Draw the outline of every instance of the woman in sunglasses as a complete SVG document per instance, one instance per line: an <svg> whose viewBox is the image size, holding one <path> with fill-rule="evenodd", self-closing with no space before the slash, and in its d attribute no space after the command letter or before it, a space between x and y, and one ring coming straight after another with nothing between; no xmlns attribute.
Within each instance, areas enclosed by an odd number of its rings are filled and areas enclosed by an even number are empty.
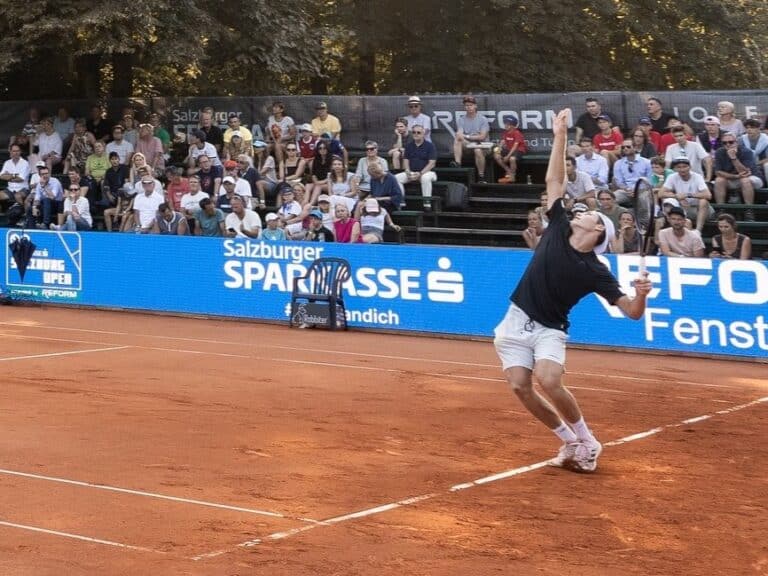
<svg viewBox="0 0 768 576"><path fill-rule="evenodd" d="M306 185L306 191L310 205L316 205L317 198L324 188L328 183L328 178L331 168L332 157L329 151L327 143L321 139L318 142L315 148L315 156L312 162L311 171L312 182Z"/></svg>
<svg viewBox="0 0 768 576"><path fill-rule="evenodd" d="M298 145L294 142L290 142L285 147L286 157L280 162L279 169L279 174L280 180L291 184L301 181L306 171L306 160L298 155Z"/></svg>

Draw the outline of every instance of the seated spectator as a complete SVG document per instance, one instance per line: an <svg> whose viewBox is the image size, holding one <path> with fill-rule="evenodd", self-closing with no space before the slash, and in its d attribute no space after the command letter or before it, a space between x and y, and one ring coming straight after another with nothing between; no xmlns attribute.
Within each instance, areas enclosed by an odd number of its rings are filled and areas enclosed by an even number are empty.
<svg viewBox="0 0 768 576"><path fill-rule="evenodd" d="M70 116L68 108L64 106L59 106L53 121L54 129L59 135L65 147L66 148L69 143L74 132L74 119Z"/></svg>
<svg viewBox="0 0 768 576"><path fill-rule="evenodd" d="M598 127L600 131L593 139L593 145L595 150L606 159L611 167L619 157L623 140L622 135L614 130L611 118L606 115L602 115L597 118Z"/></svg>
<svg viewBox="0 0 768 576"><path fill-rule="evenodd" d="M311 172L312 182L306 185L306 191L309 203L314 205L318 196L328 184L328 176L331 170L332 157L329 152L328 145L324 140L319 140L315 148L315 155L311 165Z"/></svg>
<svg viewBox="0 0 768 576"><path fill-rule="evenodd" d="M655 146L651 141L647 133L639 126L632 131L632 138L633 144L639 155L649 160L657 156L657 150Z"/></svg>
<svg viewBox="0 0 768 576"><path fill-rule="evenodd" d="M438 179L434 170L437 160L437 152L433 143L425 140L423 126L414 126L412 130L412 138L406 145L402 161L404 170L395 177L400 187L401 193L401 198L391 198L391 193L382 192L380 184L385 182L378 176L374 177L380 182L373 183L373 174L371 187L372 195L378 198L380 203L388 201L383 198L390 195L389 203L382 206L390 211L399 210L403 203L404 185L409 182L420 182L424 211L431 211L432 184Z"/></svg>
<svg viewBox="0 0 768 576"><path fill-rule="evenodd" d="M233 131L231 134L230 140L223 145L222 159L225 161L229 160L233 160L242 154L253 155L253 146L245 141L240 131Z"/></svg>
<svg viewBox="0 0 768 576"><path fill-rule="evenodd" d="M313 135L318 137L326 133L330 133L332 139L339 139L342 129L342 125L337 117L328 113L328 108L326 103L321 101L315 105L316 117L311 120L311 127Z"/></svg>
<svg viewBox="0 0 768 576"><path fill-rule="evenodd" d="M140 182L142 189L142 193L137 194L133 201L133 220L135 228L134 231L143 234L147 234L152 231L159 206L164 203L164 198L162 194L162 187L160 194L156 190L156 181L150 174L145 174L142 178ZM125 225L124 225L123 231L127 231Z"/></svg>
<svg viewBox="0 0 768 576"><path fill-rule="evenodd" d="M143 154L137 151L132 157L131 161L131 165L129 171L129 183L132 185L136 183L140 180L140 176L139 171L142 168L147 168L146 160Z"/></svg>
<svg viewBox="0 0 768 576"><path fill-rule="evenodd" d="M125 186L128 180L129 172L128 167L120 162L119 154L114 150L109 156L110 167L105 174L101 191L101 199L96 202L96 206L105 209L112 208L116 206L118 202L120 190Z"/></svg>
<svg viewBox="0 0 768 576"><path fill-rule="evenodd" d="M744 121L744 125L746 132L740 139L742 146L749 149L753 152L758 168L761 168L764 174L764 182L768 183L768 135L760 132L760 123L756 118L751 118Z"/></svg>
<svg viewBox="0 0 768 576"><path fill-rule="evenodd" d="M651 159L651 164L652 174L649 180L657 196L667 178L673 174L674 174L674 170L666 168L666 163L664 158L660 156L657 156Z"/></svg>
<svg viewBox="0 0 768 576"><path fill-rule="evenodd" d="M631 206L634 198L634 187L639 178L643 178L650 179L652 172L651 165L649 160L638 155L631 139L625 139L621 145L621 149L623 156L614 164L613 171L613 183L616 201L623 206Z"/></svg>
<svg viewBox="0 0 768 576"><path fill-rule="evenodd" d="M598 124L598 119L602 114L611 118L617 117L608 112L603 110L602 105L596 98L588 97L585 101L585 105L586 111L579 116L575 123L576 134L575 138L575 142L579 143L585 138L592 140L601 130ZM619 126L614 126L614 130L620 134Z"/></svg>
<svg viewBox="0 0 768 576"><path fill-rule="evenodd" d="M708 154L714 159L716 150L722 147L721 139L724 132L720 128L720 120L715 116L708 116L704 118L704 131L698 134L697 138L699 142Z"/></svg>
<svg viewBox="0 0 768 576"><path fill-rule="evenodd" d="M528 212L527 221L529 226L523 231L522 236L528 248L534 250L538 245L542 235L545 229L540 215L535 209Z"/></svg>
<svg viewBox="0 0 768 576"><path fill-rule="evenodd" d="M303 224L303 220L309 212L309 204L305 208L295 199L294 190L300 190L303 195L304 187L300 184L296 184L292 187L283 183L280 187L280 196L282 201L277 213L284 228L287 238L291 240L302 240L305 235Z"/></svg>
<svg viewBox="0 0 768 576"><path fill-rule="evenodd" d="M108 156L114 152L118 154L120 160L120 164L128 165L134 152L134 147L132 143L125 139L124 134L124 127L119 124L113 127L112 132L112 140L106 146L106 152Z"/></svg>
<svg viewBox="0 0 768 576"><path fill-rule="evenodd" d="M669 119L673 116L665 111L664 113L662 101L655 97L649 97L646 102L647 116L651 122L652 129L662 135L666 133L669 125ZM663 154L661 150L658 153ZM658 145L656 149L660 149Z"/></svg>
<svg viewBox="0 0 768 576"><path fill-rule="evenodd" d="M181 199L190 192L190 186L189 179L183 177L183 169L179 167L170 166L166 168L166 177L167 181L165 193L166 202L171 205L172 211L181 212Z"/></svg>
<svg viewBox="0 0 768 576"><path fill-rule="evenodd" d="M222 182L223 193L220 193L216 198L216 206L220 209L227 215L231 213L233 201L236 196L235 189L235 180L227 175Z"/></svg>
<svg viewBox="0 0 768 576"><path fill-rule="evenodd" d="M391 146L388 151L388 155L392 160L392 168L396 170L401 170L401 160L406 145L410 137L410 133L406 118L398 118L395 123L394 134Z"/></svg>
<svg viewBox="0 0 768 576"><path fill-rule="evenodd" d="M380 207L378 201L373 197L369 197L364 201L359 203L357 209L359 219L361 227L362 241L365 243L379 243L383 242L384 227L387 225L398 231L402 228L392 222L391 218L386 209Z"/></svg>
<svg viewBox="0 0 768 576"><path fill-rule="evenodd" d="M257 182L262 178L261 177L257 170L253 166L253 159L249 156L245 155L241 155L237 158L238 176L249 183L252 193L255 191L258 195L259 189Z"/></svg>
<svg viewBox="0 0 768 576"><path fill-rule="evenodd" d="M328 149L331 156L337 156L343 159L345 166L349 164L349 158L347 150L339 138L332 138L330 133L327 132L321 135L320 140L324 141L328 145Z"/></svg>
<svg viewBox="0 0 768 576"><path fill-rule="evenodd" d="M159 205L153 226L151 232L155 234L170 235L188 235L188 228L187 219L179 212L172 208L174 207L165 202Z"/></svg>
<svg viewBox="0 0 768 576"><path fill-rule="evenodd" d="M163 126L163 117L157 112L152 112L149 116L149 122L153 128L153 135L159 139L163 149L164 155L169 155L171 144L171 137L168 131Z"/></svg>
<svg viewBox="0 0 768 576"><path fill-rule="evenodd" d="M259 207L266 208L265 200L262 198L258 199L254 199L249 183L238 175L238 170L237 163L232 160L227 160L224 166L225 172L225 176L222 181L222 185L218 191L218 195L224 194L226 190L225 185L226 182L232 182L234 186L234 192L245 200L247 208L258 209Z"/></svg>
<svg viewBox="0 0 768 576"><path fill-rule="evenodd" d="M333 231L334 216L334 212L332 208L331 198L340 199L338 198L344 199L345 197L334 195L333 197L326 194L322 194L318 197L317 208L322 214L323 226Z"/></svg>
<svg viewBox="0 0 768 576"><path fill-rule="evenodd" d="M123 138L135 148L138 138L137 124L132 113L125 113L122 119L122 126L124 127Z"/></svg>
<svg viewBox="0 0 768 576"><path fill-rule="evenodd" d="M53 222L62 211L63 206L64 192L61 183L57 178L51 177L50 170L46 165L38 169L39 180L33 192L26 201L28 209L27 212L27 228L36 228L39 215L42 216L42 223L40 227L47 230Z"/></svg>
<svg viewBox="0 0 768 576"><path fill-rule="evenodd" d="M754 155L750 149L739 145L739 142L735 136L726 132L721 139L723 147L717 150L715 157L714 169L716 174L714 191L716 203L725 203L727 191L741 191L744 204L753 204L755 199L755 188L760 188L762 183ZM753 209L746 209L745 214L746 221L754 221L754 213Z"/></svg>
<svg viewBox="0 0 768 576"><path fill-rule="evenodd" d="M424 130L424 136L426 140L431 142L431 120L429 116L423 113L421 100L419 96L410 96L408 102L408 109L409 113L404 119L406 123L408 133L416 126L421 126ZM403 146L407 142L402 142Z"/></svg>
<svg viewBox="0 0 768 576"><path fill-rule="evenodd" d="M539 216L542 222L542 225L545 230L548 226L548 218L546 214L548 210L548 195L545 190L540 196L540 205L535 208L534 210Z"/></svg>
<svg viewBox="0 0 768 576"><path fill-rule="evenodd" d="M609 166L607 160L602 156L594 153L594 146L592 140L585 137L580 140L580 146L581 154L576 157L576 166L578 170L589 174L596 189L600 190L608 188Z"/></svg>
<svg viewBox="0 0 768 576"><path fill-rule="evenodd" d="M6 190L0 190L0 201L11 203L17 203L23 206L30 189L30 182L29 184L30 170L29 163L21 156L22 150L18 144L15 143L10 146L10 158L4 162L0 175L0 179L7 183Z"/></svg>
<svg viewBox="0 0 768 576"><path fill-rule="evenodd" d="M223 133L219 127L213 122L213 109L203 109L200 113L200 122L199 129L205 133L206 137L206 141L214 146L219 154L223 148Z"/></svg>
<svg viewBox="0 0 768 576"><path fill-rule="evenodd" d="M653 125L652 120L647 115L638 119L638 128L644 132L647 138L647 141L651 143L658 153L658 151L661 139L661 133L653 129Z"/></svg>
<svg viewBox="0 0 768 576"><path fill-rule="evenodd" d="M313 136L311 124L304 124L300 125L299 130L300 136L297 142L301 158L310 163L314 159L316 146L319 139L318 137Z"/></svg>
<svg viewBox="0 0 768 576"><path fill-rule="evenodd" d="M37 134L38 156L40 160L45 162L50 172L54 170L62 160L62 152L63 144L59 135L55 132L52 119L48 117L43 119L41 124L42 132Z"/></svg>
<svg viewBox="0 0 768 576"><path fill-rule="evenodd" d="M180 204L180 211L188 219L188 227L192 233L195 233L195 214L200 207L200 202L209 196L202 191L200 187L200 180L197 175L193 175L188 180L188 192L181 197Z"/></svg>
<svg viewBox="0 0 768 576"><path fill-rule="evenodd" d="M696 230L701 234L707 219L714 217L714 209L710 206L711 193L703 177L692 170L688 156L672 160L672 167L675 173L667 178L659 194L661 199L673 197L677 199L687 216L696 222Z"/></svg>
<svg viewBox="0 0 768 576"><path fill-rule="evenodd" d="M377 208L380 204L385 208L392 210L399 210L404 200L401 187L396 177L388 172L384 172L383 168L377 163L371 163L368 168L371 179L371 190L369 198L374 197L377 201ZM427 207L429 200L425 200L425 210Z"/></svg>
<svg viewBox="0 0 768 576"><path fill-rule="evenodd" d="M357 183L354 174L348 172L346 165L341 157L337 156L332 156L330 171L328 175L326 189L329 196L333 195L358 198Z"/></svg>
<svg viewBox="0 0 768 576"><path fill-rule="evenodd" d="M111 166L108 155L106 153L106 145L101 141L97 141L94 145L94 152L87 158L85 166L85 176L89 178L92 191L100 190L106 173Z"/></svg>
<svg viewBox="0 0 768 576"><path fill-rule="evenodd" d="M674 136L671 132L674 128L682 127L684 131L687 140L693 140L695 136L691 128L685 124L673 115L669 120L667 131L661 136L657 149L659 154L666 157L666 151L668 147L676 143L676 140Z"/></svg>
<svg viewBox="0 0 768 576"><path fill-rule="evenodd" d="M726 213L722 213L717 216L717 225L720 233L712 237L712 249L710 253L710 257L715 258L738 259L750 259L752 250L751 239L747 236L738 232L737 224L735 218L730 214Z"/></svg>
<svg viewBox="0 0 768 576"><path fill-rule="evenodd" d="M500 183L514 183L516 179L517 166L519 161L527 151L527 146L523 134L518 128L518 119L514 116L508 115L503 118L505 129L498 147L494 148L493 155L495 161L505 172L505 176L497 180Z"/></svg>
<svg viewBox="0 0 768 576"><path fill-rule="evenodd" d="M204 155L209 158L213 166L222 166L222 163L214 146L210 143L206 141L207 136L203 130L195 130L189 135L190 143L188 155L186 159L186 163L192 171L198 166L200 157Z"/></svg>
<svg viewBox="0 0 768 576"><path fill-rule="evenodd" d="M355 243L361 241L360 232L360 223L356 220L351 218L351 212L346 205L340 203L335 205L335 212L334 233L336 242L343 243Z"/></svg>
<svg viewBox="0 0 768 576"><path fill-rule="evenodd" d="M194 233L198 236L213 237L220 237L225 236L225 214L218 208L216 208L212 199L206 195L200 202L200 208L194 213L195 221Z"/></svg>
<svg viewBox="0 0 768 576"><path fill-rule="evenodd" d="M585 172L579 171L576 166L576 159L569 155L566 159L566 188L565 197L569 207L578 202L587 205L590 210L595 210L597 207L595 187L589 175Z"/></svg>
<svg viewBox="0 0 768 576"><path fill-rule="evenodd" d="M722 101L717 103L717 115L720 122L720 129L725 132L729 132L737 137L739 137L745 133L745 128L740 119L736 118L734 104L728 101Z"/></svg>
<svg viewBox="0 0 768 576"><path fill-rule="evenodd" d="M223 145L226 146L231 140L232 136L235 132L239 133L247 146L252 146L254 142L254 139L251 131L241 124L240 113L234 112L230 112L228 115L228 119L227 123L228 127L223 134Z"/></svg>
<svg viewBox="0 0 768 576"><path fill-rule="evenodd" d="M307 165L306 160L298 155L298 145L294 142L289 142L284 147L285 154L283 159L279 165L279 180L290 183L297 182L301 182L306 171Z"/></svg>
<svg viewBox="0 0 768 576"><path fill-rule="evenodd" d="M165 162L164 151L162 143L154 134L154 127L148 123L139 124L138 138L135 147L135 151L144 155L147 165L150 167L153 177L163 176L165 166Z"/></svg>
<svg viewBox="0 0 768 576"><path fill-rule="evenodd" d="M625 211L619 218L619 227L617 230L616 237L612 246L612 252L619 254L639 254L642 242L642 237L637 228L634 215L629 211Z"/></svg>
<svg viewBox="0 0 768 576"><path fill-rule="evenodd" d="M370 192L370 174L368 170L369 165L373 162L378 162L383 168L385 172L389 170L388 161L378 155L378 144L374 141L370 140L365 142L365 156L357 161L355 176L357 190L363 192L365 196ZM398 159L403 155L398 153Z"/></svg>
<svg viewBox="0 0 768 576"><path fill-rule="evenodd" d="M712 158L703 147L696 139L690 140L683 126L676 126L670 130L670 134L675 139L675 143L667 147L665 153L665 163L670 168L674 159L685 157L689 159L691 171L697 174L702 175L707 182L712 180L712 175L713 163Z"/></svg>
<svg viewBox="0 0 768 576"><path fill-rule="evenodd" d="M669 216L670 210L674 207L681 208L679 201L675 198L669 197L661 200L661 210L656 218L654 244L655 246L659 246L658 239L658 231L671 227ZM685 226L688 230L695 230L691 219L686 217Z"/></svg>
<svg viewBox="0 0 768 576"><path fill-rule="evenodd" d="M668 218L671 226L659 231L659 247L663 255L670 257L703 257L705 252L705 247L700 235L686 228L686 218L685 213L681 207L672 207L669 212Z"/></svg>
<svg viewBox="0 0 768 576"><path fill-rule="evenodd" d="M286 240L285 231L279 227L280 221L278 216L276 213L270 212L265 216L266 228L262 231L261 239L265 241L282 241Z"/></svg>
<svg viewBox="0 0 768 576"><path fill-rule="evenodd" d="M274 158L267 153L267 143L261 140L257 140L253 142L254 156L254 166L260 177L257 183L258 193L260 199L266 206L267 196L272 197L275 193L278 182L277 172Z"/></svg>
<svg viewBox="0 0 768 576"><path fill-rule="evenodd" d="M112 130L112 122L105 116L105 112L100 105L97 104L90 107L90 116L86 121L86 125L88 132L92 133L96 140L101 140L105 145L110 137Z"/></svg>
<svg viewBox="0 0 768 576"><path fill-rule="evenodd" d="M174 165L185 165L189 154L189 137L183 126L178 128L179 132L175 133L172 139L168 162Z"/></svg>
<svg viewBox="0 0 768 576"><path fill-rule="evenodd" d="M297 134L294 120L289 116L285 115L285 107L283 103L279 101L275 101L272 105L272 115L269 116L267 122L267 140L269 145L268 150L269 153L273 152L279 166L285 158L285 148L290 144L295 144Z"/></svg>
<svg viewBox="0 0 768 576"><path fill-rule="evenodd" d="M58 216L59 224L50 223L50 230L80 231L86 231L91 230L93 223L88 199L80 195L80 189L78 185L74 184L69 186L68 191L63 206L63 212Z"/></svg>
<svg viewBox="0 0 768 576"><path fill-rule="evenodd" d="M262 223L260 216L254 211L246 207L246 201L240 196L234 195L231 201L231 213L226 216L225 223L226 232L228 237L253 238L257 238L261 235Z"/></svg>
<svg viewBox="0 0 768 576"><path fill-rule="evenodd" d="M482 149L478 145L487 141L489 136L490 128L487 118L478 112L476 100L474 96L467 95L462 99L466 113L464 117L457 119L457 127L453 146L454 160L451 165L457 167L461 165L461 161L465 150L474 148L475 164L480 182L485 182L485 155Z"/></svg>
<svg viewBox="0 0 768 576"><path fill-rule="evenodd" d="M304 239L308 241L319 242L334 242L334 233L323 224L323 213L318 209L312 209L309 214L309 225Z"/></svg>
<svg viewBox="0 0 768 576"><path fill-rule="evenodd" d="M144 166L138 169L139 181L134 186L132 196L135 196L144 192L145 188L142 182L146 176L153 178L154 184L154 192L164 197L164 192L162 184L158 179L152 177L152 171L149 166Z"/></svg>
<svg viewBox="0 0 768 576"><path fill-rule="evenodd" d="M201 190L208 194L214 201L221 186L221 182L223 177L223 166L217 166L213 165L210 158L206 155L201 155L198 159L198 169L194 172L200 179Z"/></svg>
<svg viewBox="0 0 768 576"><path fill-rule="evenodd" d="M598 202L599 206L598 211L608 217L614 223L614 229L618 229L620 226L620 222L619 222L621 214L627 211L625 208L619 206L616 202L616 197L613 191L607 190L602 190L598 192Z"/></svg>

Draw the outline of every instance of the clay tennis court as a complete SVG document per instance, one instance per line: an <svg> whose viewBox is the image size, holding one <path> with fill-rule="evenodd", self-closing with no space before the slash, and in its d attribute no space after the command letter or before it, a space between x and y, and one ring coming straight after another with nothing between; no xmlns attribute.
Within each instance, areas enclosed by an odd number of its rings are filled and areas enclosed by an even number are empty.
<svg viewBox="0 0 768 576"><path fill-rule="evenodd" d="M557 439L525 413L502 380L491 343L355 332L335 333L270 325L51 308L9 307L0 320L2 383L0 390L0 575L21 575L451 575L520 574L569 575L768 574L768 371L765 364L570 350L568 380L605 447L596 475L580 475L543 465L558 449Z"/></svg>

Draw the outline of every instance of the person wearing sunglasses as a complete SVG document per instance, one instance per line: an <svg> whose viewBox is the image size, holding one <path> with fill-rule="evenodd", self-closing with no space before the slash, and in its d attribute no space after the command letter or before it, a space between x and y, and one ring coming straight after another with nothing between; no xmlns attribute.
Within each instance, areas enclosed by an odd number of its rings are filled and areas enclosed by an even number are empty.
<svg viewBox="0 0 768 576"><path fill-rule="evenodd" d="M63 213L58 215L59 224L50 223L50 230L83 231L91 230L93 223L88 199L80 194L80 188L76 185L70 185L67 190L67 194L63 204ZM101 141L97 142L103 146Z"/></svg>
<svg viewBox="0 0 768 576"><path fill-rule="evenodd" d="M753 204L755 200L755 188L760 188L763 184L759 174L759 169L756 162L754 153L748 148L740 145L736 135L725 131L721 139L722 147L718 149L715 154L714 169L716 174L714 191L716 203L725 203L727 192L740 192L743 203L748 204ZM746 209L745 214L745 220L753 222L755 218L753 209Z"/></svg>
<svg viewBox="0 0 768 576"><path fill-rule="evenodd" d="M617 203L622 206L630 207L633 203L634 191L634 186L640 177L650 179L653 174L650 161L643 157L638 155L631 137L623 140L620 148L622 156L615 163L613 169L613 184Z"/></svg>
<svg viewBox="0 0 768 576"><path fill-rule="evenodd" d="M387 160L379 155L378 143L372 140L365 141L365 156L358 160L356 168L355 177L357 185L357 189L367 195L371 189L371 178L368 169L371 164L376 162L383 167L384 172L389 172L389 166Z"/></svg>
<svg viewBox="0 0 768 576"><path fill-rule="evenodd" d="M408 101L408 109L409 113L406 117L408 131L411 132L415 126L421 126L424 131L424 140L431 142L431 118L422 112L422 103L419 96L411 96Z"/></svg>

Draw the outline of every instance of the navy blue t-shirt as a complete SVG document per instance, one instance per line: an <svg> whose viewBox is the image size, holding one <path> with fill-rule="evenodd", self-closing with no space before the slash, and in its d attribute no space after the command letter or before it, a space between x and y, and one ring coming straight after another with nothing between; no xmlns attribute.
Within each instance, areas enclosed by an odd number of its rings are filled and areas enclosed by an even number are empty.
<svg viewBox="0 0 768 576"><path fill-rule="evenodd" d="M432 143L426 140L419 146L411 139L406 145L404 151L404 158L409 161L409 169L414 172L420 172L428 164L430 160L437 160L436 148Z"/></svg>
<svg viewBox="0 0 768 576"><path fill-rule="evenodd" d="M568 316L572 307L586 295L595 292L605 298L610 304L614 304L624 295L617 281L605 265L600 262L593 251L584 253L573 248L569 241L572 232L563 201L559 198L548 211L549 225L544 233L524 274L510 299L533 320L547 327L567 332L569 325Z"/></svg>

